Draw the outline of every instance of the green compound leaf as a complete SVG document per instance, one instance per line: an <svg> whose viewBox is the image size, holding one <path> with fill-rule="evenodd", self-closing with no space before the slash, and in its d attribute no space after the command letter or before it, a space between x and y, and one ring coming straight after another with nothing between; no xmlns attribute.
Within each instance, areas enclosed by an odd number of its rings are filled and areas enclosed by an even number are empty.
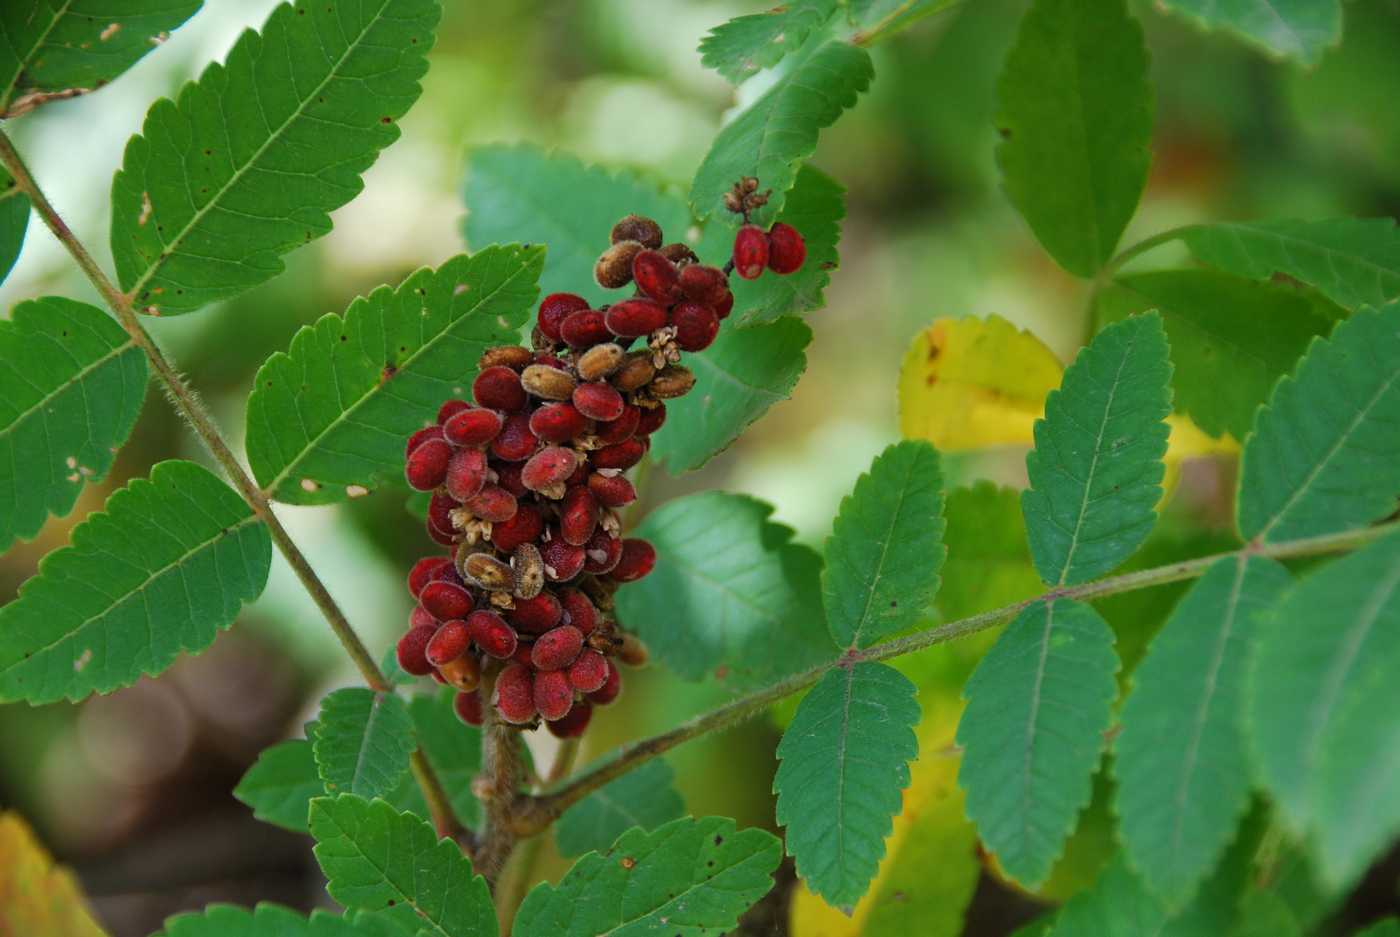
<svg viewBox="0 0 1400 937"><path fill-rule="evenodd" d="M1133 686L1120 715L1122 730L1115 744L1116 809L1126 854L1142 878L1171 907L1189 898L1225 849L1249 803L1252 770L1246 758L1244 722L1244 681L1258 617L1272 606L1291 583L1287 570L1270 559L1253 557L1219 559L1180 601L1132 676Z"/></svg>
<svg viewBox="0 0 1400 937"><path fill-rule="evenodd" d="M314 852L327 878L329 894L345 908L376 912L420 935L435 937L495 937L499 930L487 885L453 841L437 837L430 824L410 814L400 813L383 800L368 801L351 793L332 798L317 798L311 802L310 826L317 843Z"/></svg>
<svg viewBox="0 0 1400 937"><path fill-rule="evenodd" d="M779 839L760 829L736 830L734 820L718 817L678 819L650 833L637 829L624 833L607 852L587 854L577 862L557 885L541 884L532 889L519 909L512 932L517 937L636 937L681 934L685 937L719 937L732 929L741 915L773 887L772 874L782 857Z"/></svg>
<svg viewBox="0 0 1400 937"><path fill-rule="evenodd" d="M725 323L725 329L772 322L783 316L800 315L825 306L824 291L829 282L831 271L837 268L841 222L845 215L845 189L829 177L812 167L805 164L799 171L794 185L777 220L790 224L803 234L807 250L807 259L800 271L787 275L765 274L754 281L732 276L729 282L735 298L734 310ZM719 223L710 223L697 250L698 256L721 264L732 252L734 236L732 229Z"/></svg>
<svg viewBox="0 0 1400 937"><path fill-rule="evenodd" d="M837 7L837 0L797 0L763 13L737 17L713 29L701 41L699 48L702 64L713 69L733 84L739 84L763 69L771 68L789 54L799 49L812 33L825 24Z"/></svg>
<svg viewBox="0 0 1400 937"><path fill-rule="evenodd" d="M421 268L396 288L382 287L352 303L343 317L331 314L298 331L287 353L275 353L259 370L248 406L246 443L253 472L260 486L280 502L299 504L327 504L365 493L403 475L405 438L431 420L443 398L468 396L479 356L488 346L513 343L537 295L536 283L543 261L543 249L494 246L470 256L459 255L435 270Z"/></svg>
<svg viewBox="0 0 1400 937"><path fill-rule="evenodd" d="M1031 597L1042 591L1040 580L1034 571L1021 516L1018 491L980 480L970 487L954 489L947 494L945 539L948 555L942 573L942 584L936 598L936 605L943 618L950 621Z"/></svg>
<svg viewBox="0 0 1400 937"><path fill-rule="evenodd" d="M323 699L314 734L314 750L320 776L328 794L353 793L367 799L388 794L408 771L409 757L416 747L412 722L407 705L397 695L380 693L362 687L337 690Z"/></svg>
<svg viewBox="0 0 1400 937"><path fill-rule="evenodd" d="M1099 333L1065 372L1060 389L1048 394L1044 418L1034 424L1035 449L1026 457L1030 488L1023 493L1022 507L1037 571L1046 583L1062 585L1084 582L1113 569L1140 546L1152 529L1161 489L1169 428L1164 421L1171 408L1169 348L1159 314L1145 314L1111 325Z"/></svg>
<svg viewBox="0 0 1400 937"><path fill-rule="evenodd" d="M1117 690L1113 630L1091 606L1064 599L1034 604L1025 609L998 639L965 686L967 706L958 728L957 740L964 750L958 781L966 792L967 815L976 823L983 842L1013 879L1032 889L1046 879L1081 811L1090 801L1092 776L1098 763Z"/></svg>
<svg viewBox="0 0 1400 937"><path fill-rule="evenodd" d="M1172 383L1175 410L1188 414L1205 432L1217 437L1227 432L1240 441L1249 433L1257 407L1267 399L1277 379L1293 367L1313 337L1328 332L1334 323L1307 297L1292 289L1247 280L1210 270L1181 270L1146 273L1119 278L1096 297L1096 309L1103 320L1114 321L1131 312L1153 309L1161 312L1174 366Z"/></svg>
<svg viewBox="0 0 1400 937"><path fill-rule="evenodd" d="M190 462L170 461L155 465L149 480L137 479L108 499L104 512L95 513L72 531L72 545L51 553L41 562L38 575L24 584L17 599L0 610L0 699L44 703L66 698L76 701L93 692L105 693L166 669L183 652L199 652L211 644L220 629L230 626L243 604L259 596L266 582L272 553L269 534L236 493L205 469Z"/></svg>
<svg viewBox="0 0 1400 937"><path fill-rule="evenodd" d="M1280 273L1311 285L1334 303L1353 310L1365 305L1379 306L1400 296L1400 232L1394 219L1344 219L1313 221L1286 220L1198 225L1181 230L1179 237L1200 261L1242 277L1263 280Z"/></svg>
<svg viewBox="0 0 1400 937"><path fill-rule="evenodd" d="M657 564L651 575L616 592L618 619L645 641L654 656L683 678L716 680L736 691L765 686L779 678L835 658L837 652L824 627L820 604L820 559L810 548L792 542L793 530L769 520L772 506L752 498L712 490L676 499L651 512L636 532L657 547Z"/></svg>
<svg viewBox="0 0 1400 937"><path fill-rule="evenodd" d="M591 851L605 851L623 832L636 827L648 832L685 814L684 800L674 786L674 772L665 761L655 760L646 763L597 790L562 813L555 828L556 844L561 856L575 857Z"/></svg>
<svg viewBox="0 0 1400 937"><path fill-rule="evenodd" d="M838 647L864 648L909 627L928 614L939 585L939 573L945 557L942 477L937 450L925 441L906 441L886 448L843 500L831 534L825 545L822 594L828 627Z"/></svg>
<svg viewBox="0 0 1400 937"><path fill-rule="evenodd" d="M1196 22L1201 28L1227 31L1274 55L1293 59L1311 65L1318 62L1327 48L1339 42L1342 34L1342 10L1340 0L1162 0L1162 6Z"/></svg>
<svg viewBox="0 0 1400 937"><path fill-rule="evenodd" d="M71 511L86 482L100 482L110 469L117 450L131 432L145 397L147 370L144 355L115 321L95 307L56 296L17 304L10 321L0 321L0 551L6 550L16 537L30 539L38 533L50 515L62 516Z"/></svg>
<svg viewBox="0 0 1400 937"><path fill-rule="evenodd" d="M145 311L165 315L189 312L268 280L284 269L280 256L330 231L330 212L352 200L362 188L361 175L400 134L395 123L417 99L439 13L437 0L362 0L338 3L301 0L275 8L261 32L244 32L223 65L211 65L174 100L162 99L150 109L141 135L131 138L113 185L112 250L121 286Z"/></svg>
<svg viewBox="0 0 1400 937"><path fill-rule="evenodd" d="M630 172L612 172L559 152L547 152L530 145L479 147L470 152L464 194L468 212L462 229L467 243L475 248L495 242L523 242L547 245L548 253L540 283L544 293L574 292L597 304L619 301L626 293L604 289L594 281L593 269L600 254L608 247L611 228L622 216L633 212L656 220L669 241L683 241L691 224L691 215L679 191ZM719 266L728 258L728 254L707 260Z"/></svg>
<svg viewBox="0 0 1400 937"><path fill-rule="evenodd" d="M1258 647L1249 673L1247 706L1251 740L1260 779L1294 829L1318 837L1322 871L1331 886L1345 883L1385 844L1400 825L1400 805L1392 778L1400 766L1400 739L1384 705L1395 705L1394 674L1400 663L1400 534L1391 534L1358 552L1335 561L1303 579L1259 626Z"/></svg>
<svg viewBox="0 0 1400 937"><path fill-rule="evenodd" d="M1242 538L1270 543L1358 528L1393 511L1400 480L1400 371L1394 366L1400 353L1400 301L1376 310L1365 308L1337 326L1329 339L1316 339L1294 373L1278 383L1267 406L1260 409L1242 455L1237 500L1237 525Z"/></svg>
<svg viewBox="0 0 1400 937"><path fill-rule="evenodd" d="M807 886L834 907L851 909L868 888L885 853L884 841L902 804L902 791L910 782L908 763L918 755L918 742L913 730L921 716L914 685L896 670L879 663L860 663L831 670L803 699L778 748L779 767L774 780L777 822L786 828L786 847Z"/></svg>
<svg viewBox="0 0 1400 937"><path fill-rule="evenodd" d="M160 932L154 937L387 937L386 932L373 926L372 922L353 922L320 910L313 911L309 917L275 904L261 903L251 911L225 904L212 904L200 912L185 913L169 918Z"/></svg>
<svg viewBox="0 0 1400 937"><path fill-rule="evenodd" d="M1147 76L1148 59L1140 25L1128 14L1124 0L1036 0L1023 21L998 83L1000 143L996 152L1008 196L1047 251L1067 272L1091 278L1110 257L1141 196L1150 163L1153 99Z"/></svg>
<svg viewBox="0 0 1400 937"><path fill-rule="evenodd" d="M418 743L447 792L457 818L470 826L478 825L481 815L481 805L472 792L471 785L481 770L481 729L463 723L456 715L453 702L457 692L444 688L436 694L414 696L409 706ZM408 804L417 813L427 816L427 809L418 786L409 775L401 786L409 791Z"/></svg>
<svg viewBox="0 0 1400 937"><path fill-rule="evenodd" d="M170 33L200 9L201 0L30 0L5 4L0 11L0 117L14 117L43 102L43 95L92 91L110 82L164 42Z"/></svg>
<svg viewBox="0 0 1400 937"><path fill-rule="evenodd" d="M325 786L319 775L312 743L304 739L295 739L279 743L263 750L254 764L245 774L233 791L234 797L253 809L255 818L292 831L306 833L309 829L308 820L309 804L312 799L325 794Z"/></svg>
<svg viewBox="0 0 1400 937"><path fill-rule="evenodd" d="M0 167L0 284L4 281L13 267L23 246L31 208L29 199L18 189L12 178L4 169Z"/></svg>
<svg viewBox="0 0 1400 937"><path fill-rule="evenodd" d="M685 364L696 376L696 385L687 395L667 402L668 416L665 424L652 438L651 456L675 475L698 468L730 445L748 426L775 404L788 398L807 365L805 350L812 338L812 330L804 323L790 316L769 323L746 328L723 328L714 344L702 353L686 356Z"/></svg>
<svg viewBox="0 0 1400 937"><path fill-rule="evenodd" d="M689 197L693 213L703 221L713 214L736 226L735 216L723 210L723 197L741 177L755 176L764 190L773 190L763 214L769 220L782 210L785 193L793 186L800 164L815 152L819 130L830 125L847 109L853 106L874 75L870 55L862 48L818 34L784 61L784 69L767 91L720 131L695 176Z"/></svg>

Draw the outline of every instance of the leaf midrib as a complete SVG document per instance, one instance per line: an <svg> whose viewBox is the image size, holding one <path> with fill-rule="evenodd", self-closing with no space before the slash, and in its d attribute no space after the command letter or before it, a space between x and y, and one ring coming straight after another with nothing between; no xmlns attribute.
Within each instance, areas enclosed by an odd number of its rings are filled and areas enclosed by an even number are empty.
<svg viewBox="0 0 1400 937"><path fill-rule="evenodd" d="M1305 252L1311 252L1327 257L1330 265L1334 258L1341 258L1369 270L1379 278L1400 280L1400 270L1382 265L1361 254L1328 247L1317 242L1257 225L1238 222L1224 222L1220 223L1196 225L1181 232L1190 247L1190 235L1193 230L1208 233L1213 230L1218 230L1235 238L1239 246L1251 260L1266 267L1275 266L1265 261L1257 261L1240 232L1248 232L1261 239L1271 238Z"/></svg>
<svg viewBox="0 0 1400 937"><path fill-rule="evenodd" d="M324 88L339 74L339 70L353 53L359 51L360 45L371 30L379 25L385 11L394 0L381 0L378 8L352 42L347 43L345 52L336 60L322 80L301 100L293 111L230 177L202 207L198 208L187 223L172 239L163 243L163 249L156 262L150 265L127 292L127 297L137 297L168 258L179 252L179 245L209 213L216 208L224 197L280 138L292 123L302 118L306 110ZM146 187L145 175L149 170L149 163L143 170L142 186Z"/></svg>
<svg viewBox="0 0 1400 937"><path fill-rule="evenodd" d="M1026 740L1023 749L1023 763L1021 776L1022 798L1022 837L1023 845L1031 840L1030 824L1032 776L1031 767L1037 734L1036 729L1044 676L1049 654L1050 637L1053 629L1053 618L1054 600L1045 603L1045 619L1039 656L1031 693L1031 705L1026 725Z"/></svg>
<svg viewBox="0 0 1400 937"><path fill-rule="evenodd" d="M865 603L852 634L850 648L855 649L859 644L865 628L869 622L869 618L876 591L883 572L893 534L901 516L914 473L914 463L918 460L917 455L908 462L906 475L903 484L899 487L898 499L894 510L890 516L890 523L883 539L874 577L869 583ZM872 473L868 478L874 478Z"/></svg>
<svg viewBox="0 0 1400 937"><path fill-rule="evenodd" d="M56 10L49 24L39 35L34 43L25 54L16 56L19 67L10 83L0 93L0 116L4 113L12 102L11 98L18 85L20 78L29 64L35 51L41 48L58 23L68 12L74 0L64 0Z"/></svg>
<svg viewBox="0 0 1400 937"><path fill-rule="evenodd" d="M71 387L77 384L91 372L136 346L134 340L129 339L93 361L70 377L63 381L31 406L17 415L10 423L0 429L0 438L4 438L22 423L29 419L35 412L44 408L48 403Z"/></svg>

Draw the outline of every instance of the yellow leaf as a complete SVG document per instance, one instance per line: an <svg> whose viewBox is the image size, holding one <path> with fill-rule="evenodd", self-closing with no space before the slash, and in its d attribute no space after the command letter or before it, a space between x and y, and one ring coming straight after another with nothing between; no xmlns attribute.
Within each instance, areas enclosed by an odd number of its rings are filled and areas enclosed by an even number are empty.
<svg viewBox="0 0 1400 937"><path fill-rule="evenodd" d="M85 898L71 872L55 865L24 820L15 813L0 814L0 937L107 937L88 912Z"/></svg>
<svg viewBox="0 0 1400 937"><path fill-rule="evenodd" d="M920 757L911 767L911 783L904 793L903 807L886 842L886 854L873 883L850 917L831 907L800 884L790 910L790 931L794 937L954 937L962 931L964 911L972 896L981 869L976 853L976 832L963 815L963 797L955 782L960 759L952 741L962 706L955 688L932 697L920 696L925 713L919 728Z"/></svg>

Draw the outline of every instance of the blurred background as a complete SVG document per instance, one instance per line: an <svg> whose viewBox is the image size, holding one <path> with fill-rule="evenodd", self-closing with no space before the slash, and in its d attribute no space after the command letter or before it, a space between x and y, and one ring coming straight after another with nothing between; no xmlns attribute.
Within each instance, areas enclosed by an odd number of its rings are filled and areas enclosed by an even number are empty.
<svg viewBox="0 0 1400 937"><path fill-rule="evenodd" d="M896 379L909 339L935 316L996 313L1032 331L1068 360L1083 339L1089 288L1055 268L999 191L993 156L994 80L1025 5L1023 0L969 0L875 48L876 81L857 107L823 135L815 163L848 187L848 215L826 309L811 315L810 367L794 394L700 472L675 480L653 472L648 504L707 487L767 498L802 540L820 546L841 497L877 451L897 436ZM365 193L335 215L334 233L288 257L288 273L228 303L187 316L146 322L213 408L229 438L238 439L254 370L301 326L382 284L460 252L464 156L479 143L529 141L686 184L733 100L732 88L700 64L695 45L712 25L763 6L726 0L448 0L422 99L402 123L403 136L365 176ZM0 807L22 811L61 860L75 867L102 923L117 937L150 934L167 915L218 899L246 904L265 898L303 907L326 901L307 840L260 823L229 792L263 746L299 733L323 693L356 677L315 609L277 556L267 591L209 651L155 680L76 706L0 706ZM1348 2L1344 44L1312 72L1273 62L1228 37L1204 34L1142 2L1134 4L1148 36L1157 101L1155 161L1146 196L1124 243L1187 221L1274 217L1395 216L1400 210L1400 0ZM171 94L270 12L272 0L208 0L203 11L120 81L95 96L50 105L8 128L70 227L107 263L108 188L125 143L157 96ZM402 573L432 547L396 492L332 508L278 508L281 516L375 652L390 646L410 610ZM683 747L669 757L690 811L772 828L773 723L763 721ZM153 386L141 419L105 484L89 487L76 510L0 559L0 600L8 601L41 559L114 489L166 457L207 460ZM683 683L656 668L630 680L626 704L599 711L583 758L718 703L716 688ZM17 268L0 290L0 309L41 294L96 298L36 218ZM1219 464L1188 468L1168 515L1226 537ZM967 933L1004 934L1035 906L984 881ZM952 458L951 482L1023 483L1023 451ZM1394 868L1367 882L1373 904L1394 902ZM751 933L784 934L782 914L754 917ZM1151 560L1163 562L1177 546L1158 543ZM1153 266L1174 261L1171 248L1150 255Z"/></svg>

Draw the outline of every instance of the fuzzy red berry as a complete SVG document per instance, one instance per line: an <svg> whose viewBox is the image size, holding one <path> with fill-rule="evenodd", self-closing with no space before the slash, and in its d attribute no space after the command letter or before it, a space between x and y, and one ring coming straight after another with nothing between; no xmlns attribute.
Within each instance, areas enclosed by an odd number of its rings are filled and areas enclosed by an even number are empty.
<svg viewBox="0 0 1400 937"><path fill-rule="evenodd" d="M528 634L541 634L556 626L562 618L563 610L561 603L550 591L546 590L531 599L517 599L507 614L510 622L518 631Z"/></svg>
<svg viewBox="0 0 1400 937"><path fill-rule="evenodd" d="M539 670L546 671L561 670L573 663L582 649L583 635L578 629L570 625L562 625L551 630L540 636L533 645L531 655L532 664Z"/></svg>
<svg viewBox="0 0 1400 937"><path fill-rule="evenodd" d="M545 565L546 576L551 582L566 582L573 579L581 572L586 559L584 546L569 544L556 529L552 538L539 548Z"/></svg>
<svg viewBox="0 0 1400 937"><path fill-rule="evenodd" d="M563 717L557 720L547 721L546 725L551 734L560 739L575 738L582 735L590 721L592 713L592 705L585 701L580 701L575 703L569 712Z"/></svg>
<svg viewBox="0 0 1400 937"><path fill-rule="evenodd" d="M425 586L419 596L420 604L440 621L463 618L472 611L473 601L471 594L463 586L441 581L434 581Z"/></svg>
<svg viewBox="0 0 1400 937"><path fill-rule="evenodd" d="M455 660L467 651L470 641L467 627L464 621L455 619L444 622L431 639L425 649L425 656L430 663L438 667Z"/></svg>
<svg viewBox="0 0 1400 937"><path fill-rule="evenodd" d="M620 393L612 385L602 382L580 384L573 392L572 402L579 412L591 419L602 421L609 421L617 419L623 414L626 405Z"/></svg>
<svg viewBox="0 0 1400 937"><path fill-rule="evenodd" d="M570 402L552 402L540 407L531 416L528 424L532 433L540 439L547 442L558 443L566 442L584 433L587 427L587 418Z"/></svg>
<svg viewBox="0 0 1400 937"><path fill-rule="evenodd" d="M464 448L456 451L450 461L444 484L449 495L459 501L465 501L479 493L485 484L487 475L487 461L485 453L478 449Z"/></svg>
<svg viewBox="0 0 1400 937"><path fill-rule="evenodd" d="M424 557L416 562L410 571L407 581L410 594L416 597L432 578L434 573L444 566L451 566L451 559L442 556Z"/></svg>
<svg viewBox="0 0 1400 937"><path fill-rule="evenodd" d="M513 663L506 666L497 677L492 701L496 706L503 719L514 724L523 724L532 721L538 712L534 698L533 675L528 667L517 663Z"/></svg>
<svg viewBox="0 0 1400 937"><path fill-rule="evenodd" d="M420 605L415 607L410 613L409 622L410 629L421 627L429 627L435 632L439 626L437 619L429 612Z"/></svg>
<svg viewBox="0 0 1400 937"><path fill-rule="evenodd" d="M638 298L623 301L613 305L607 310L605 322L607 330L613 335L625 338L639 337L650 333L666 325L667 312L665 307L649 299Z"/></svg>
<svg viewBox="0 0 1400 937"><path fill-rule="evenodd" d="M405 459L409 456L423 443L431 439L444 439L444 432L442 426L434 425L418 430L410 436L405 447Z"/></svg>
<svg viewBox="0 0 1400 937"><path fill-rule="evenodd" d="M797 271L804 263L806 256L805 242L801 234L794 227L778 221L772 225L768 233L769 254L767 263L768 267L776 273L786 275Z"/></svg>
<svg viewBox="0 0 1400 937"><path fill-rule="evenodd" d="M578 457L573 450L555 446L550 446L542 449L529 459L522 470L521 481L528 489L538 492L546 492L555 487L560 486L573 474L577 467Z"/></svg>
<svg viewBox="0 0 1400 937"><path fill-rule="evenodd" d="M451 537L455 530L452 520L451 513L459 504L444 492L434 492L430 499L427 512L427 519L430 530L436 529L449 538L448 542L451 543Z"/></svg>
<svg viewBox="0 0 1400 937"><path fill-rule="evenodd" d="M564 611L564 623L572 626L585 635L590 634L597 626L599 615L595 606L581 590L574 588L566 588L559 591L559 599Z"/></svg>
<svg viewBox="0 0 1400 937"><path fill-rule="evenodd" d="M471 613L466 620L466 627L471 640L485 653L494 658L501 659L509 659L515 652L518 646L518 637L516 631L495 611L480 609Z"/></svg>
<svg viewBox="0 0 1400 937"><path fill-rule="evenodd" d="M624 506L636 500L637 495L634 485L622 474L606 475L595 472L588 477L588 488L598 502L607 507L615 508Z"/></svg>
<svg viewBox="0 0 1400 937"><path fill-rule="evenodd" d="M596 650L588 649L581 652L568 669L569 680L574 689L583 693L591 693L601 689L607 682L609 670L608 660Z"/></svg>
<svg viewBox="0 0 1400 937"><path fill-rule="evenodd" d="M559 521L560 535L565 542L582 548L592 536L601 517L601 506L588 487L581 486L568 489L561 503Z"/></svg>
<svg viewBox="0 0 1400 937"><path fill-rule="evenodd" d="M633 259L632 274L637 287L646 295L664 305L672 305L683 296L679 282L679 272L673 263L656 250L649 249L638 252Z"/></svg>
<svg viewBox="0 0 1400 937"><path fill-rule="evenodd" d="M586 694L588 699L592 702L599 705L606 705L612 702L621 694L621 675L615 664L608 660L608 672L606 680L602 687L595 691Z"/></svg>
<svg viewBox="0 0 1400 937"><path fill-rule="evenodd" d="M405 672L417 676L423 676L432 672L434 668L425 655L427 646L438 629L432 626L414 627L401 637L396 648L396 654L399 665Z"/></svg>
<svg viewBox="0 0 1400 937"><path fill-rule="evenodd" d="M657 431L664 424L666 417L666 408L664 403L658 402L656 406L649 408L642 408L638 425L634 435L646 437Z"/></svg>
<svg viewBox="0 0 1400 937"><path fill-rule="evenodd" d="M600 424L597 428L598 441L605 445L613 445L631 438L635 433L640 422L641 414L641 408L632 404L626 404L623 413L615 419Z"/></svg>
<svg viewBox="0 0 1400 937"><path fill-rule="evenodd" d="M508 367L498 365L484 369L478 374L473 383L473 395L478 405L482 407L510 412L522 410L527 402L527 396L520 380L520 375Z"/></svg>
<svg viewBox="0 0 1400 937"><path fill-rule="evenodd" d="M472 726L480 726L483 722L483 716L481 696L477 690L469 692L459 692L454 699L454 710L459 719L466 724Z"/></svg>
<svg viewBox="0 0 1400 937"><path fill-rule="evenodd" d="M713 304L713 308L720 320L727 318L733 308L735 300L732 292L726 290L718 300Z"/></svg>
<svg viewBox="0 0 1400 937"><path fill-rule="evenodd" d="M456 398L450 398L441 405L436 416L436 422L439 426L443 426L456 414L471 407L471 404L467 401Z"/></svg>
<svg viewBox="0 0 1400 937"><path fill-rule="evenodd" d="M464 502L463 506L477 518L494 524L510 520L518 510L518 502L515 496L498 485L486 485L478 494Z"/></svg>
<svg viewBox="0 0 1400 937"><path fill-rule="evenodd" d="M623 540L621 558L610 574L617 582L630 582L638 580L650 573L655 565L656 555L654 547L646 540L631 538Z"/></svg>
<svg viewBox="0 0 1400 937"><path fill-rule="evenodd" d="M487 444L499 434L503 426L503 418L494 410L474 407L457 412L444 424L442 431L450 442L460 446L481 446Z"/></svg>
<svg viewBox="0 0 1400 937"><path fill-rule="evenodd" d="M728 290L728 280L723 271L715 267L699 264L690 264L680 269L679 282L685 297L693 301L709 305L717 303Z"/></svg>
<svg viewBox="0 0 1400 937"><path fill-rule="evenodd" d="M535 708L546 721L553 721L564 718L573 706L574 692L566 673L559 670L536 673L533 678L533 700Z"/></svg>
<svg viewBox="0 0 1400 937"><path fill-rule="evenodd" d="M537 324L541 333L553 342L562 341L560 330L563 320L573 313L589 309L589 304L583 297L569 293L555 293L547 296L540 303L537 320Z"/></svg>
<svg viewBox="0 0 1400 937"><path fill-rule="evenodd" d="M647 447L639 438L634 437L623 442L594 451L592 458L593 465L600 469L615 469L626 470L639 463L646 453Z"/></svg>
<svg viewBox="0 0 1400 937"><path fill-rule="evenodd" d="M514 413L507 419L500 433L491 443L491 454L500 459L509 462L522 462L529 458L538 447L538 439L530 429L530 416L524 413Z"/></svg>
<svg viewBox="0 0 1400 937"><path fill-rule="evenodd" d="M448 463L453 453L452 447L442 438L434 438L423 441L406 459L405 477L411 487L421 491L429 491L442 484L446 476Z"/></svg>
<svg viewBox="0 0 1400 937"><path fill-rule="evenodd" d="M597 575L609 573L620 561L622 549L622 541L612 536L600 528L585 546L585 572Z"/></svg>
<svg viewBox="0 0 1400 937"><path fill-rule="evenodd" d="M606 325L604 312L590 309L572 313L564 320L560 328L561 338L572 348L580 350L611 340L612 336Z"/></svg>
<svg viewBox="0 0 1400 937"><path fill-rule="evenodd" d="M769 262L769 247L767 235L757 226L746 224L740 228L736 234L733 252L734 269L742 278L752 280L760 276Z"/></svg>
<svg viewBox="0 0 1400 937"><path fill-rule="evenodd" d="M530 543L538 539L544 528L543 516L538 508L529 504L518 504L516 513L506 521L493 523L491 537L493 545L499 550L505 553L513 553L516 548L524 543Z"/></svg>
<svg viewBox="0 0 1400 937"><path fill-rule="evenodd" d="M456 543L455 535L448 531L444 530L433 522L430 518L425 525L426 532L433 541L441 545L450 547Z"/></svg>
<svg viewBox="0 0 1400 937"><path fill-rule="evenodd" d="M718 333L720 325L718 317L707 305L689 301L678 304L671 312L671 323L676 329L675 340L677 347L685 351L698 352L710 346Z"/></svg>
<svg viewBox="0 0 1400 937"><path fill-rule="evenodd" d="M497 484L502 488L517 498L524 497L528 491L521 481L522 463L494 460L489 463L491 469L497 473Z"/></svg>

